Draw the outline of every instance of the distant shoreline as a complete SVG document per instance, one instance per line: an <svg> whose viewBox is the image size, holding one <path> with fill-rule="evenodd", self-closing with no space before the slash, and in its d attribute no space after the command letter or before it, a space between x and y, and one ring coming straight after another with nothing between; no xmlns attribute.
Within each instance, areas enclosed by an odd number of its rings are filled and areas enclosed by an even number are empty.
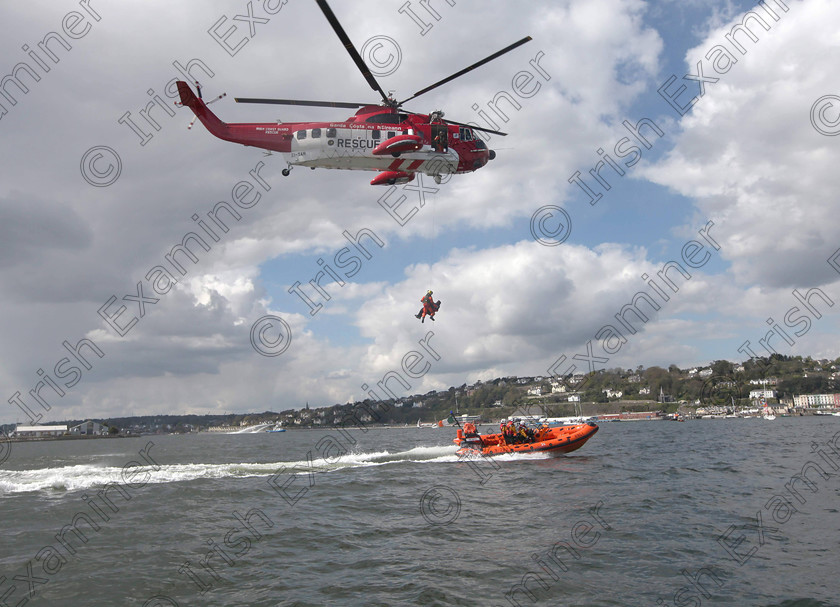
<svg viewBox="0 0 840 607"><path fill-rule="evenodd" d="M115 439L136 438L151 436L172 436L207 435L229 436L234 435L273 434L267 431L259 432L215 432L201 431L199 432L173 433L122 435L38 437L24 438L4 437L4 441L14 443L41 442L45 441ZM426 426L419 428L414 424L402 425L389 425L365 424L365 431L372 429L387 429L391 430L410 429L437 430L457 430L457 426ZM595 423L657 422L674 420L663 417L640 417L623 419L594 419ZM323 430L345 430L362 429L360 425L348 428L344 426L321 426L313 427L306 427L290 427L285 429L289 432ZM751 416L686 416L684 420L689 421L708 419L759 419L763 416ZM831 415L821 415L810 412L804 412L795 414L782 415L781 417L799 418L824 417L831 418ZM484 422L476 422L476 426L495 426L499 424L499 420ZM591 416L590 419L599 416Z"/></svg>
<svg viewBox="0 0 840 607"><path fill-rule="evenodd" d="M14 443L39 442L47 441L68 440L83 440L110 439L131 438L134 436L116 435L92 436L74 436L39 437L7 437L2 440Z"/></svg>

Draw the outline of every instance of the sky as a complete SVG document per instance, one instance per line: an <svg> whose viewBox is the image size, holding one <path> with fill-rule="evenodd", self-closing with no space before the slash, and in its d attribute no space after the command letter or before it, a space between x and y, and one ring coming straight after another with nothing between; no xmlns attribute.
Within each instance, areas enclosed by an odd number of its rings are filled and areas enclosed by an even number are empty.
<svg viewBox="0 0 840 607"><path fill-rule="evenodd" d="M205 100L227 95L209 107L225 122L338 121L353 110L236 104L233 96L378 102L315 3L308 0L168 2L34 1L0 7L0 146L0 385L4 394L0 423L171 413L214 413L281 410L427 392L507 375L528 376L653 365L689 367L771 353L837 358L840 287L840 215L837 210L840 95L834 74L840 61L840 4L826 0L701 1L579 0L531 2L331 0L332 9L386 91L400 99L530 34L532 42L406 105L415 112L443 109L449 119L486 126L488 116L509 135L487 138L497 158L476 172L451 176L439 185L426 176L404 186L369 186L373 172L296 168L285 178L283 156L218 140L174 103L172 83L184 73L201 82ZM251 183L250 197L212 241L199 226L243 182ZM192 232L204 235L208 250L193 246L197 263L179 256L183 272L175 272L165 257ZM329 299L308 288L311 306L289 289L314 279L324 264L342 275L320 280ZM443 302L435 322L413 318L428 288ZM358 237L369 258L347 240Z"/></svg>

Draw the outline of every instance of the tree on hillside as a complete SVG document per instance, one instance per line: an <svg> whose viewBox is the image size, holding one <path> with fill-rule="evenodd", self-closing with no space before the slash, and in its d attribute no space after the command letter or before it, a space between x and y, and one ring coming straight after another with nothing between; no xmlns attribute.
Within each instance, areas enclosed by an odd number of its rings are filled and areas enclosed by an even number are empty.
<svg viewBox="0 0 840 607"><path fill-rule="evenodd" d="M826 392L832 389L831 381L826 377L822 376L811 376L807 377L791 377L778 382L777 389L780 393L787 394L810 394Z"/></svg>
<svg viewBox="0 0 840 607"><path fill-rule="evenodd" d="M656 385L657 387L667 381L670 388L670 382L672 378L667 371L658 366L654 366L647 369L644 373L645 379L652 388Z"/></svg>
<svg viewBox="0 0 840 607"><path fill-rule="evenodd" d="M723 376L728 376L733 374L734 370L734 365L726 360L717 360L713 362L712 367L713 375L718 377Z"/></svg>

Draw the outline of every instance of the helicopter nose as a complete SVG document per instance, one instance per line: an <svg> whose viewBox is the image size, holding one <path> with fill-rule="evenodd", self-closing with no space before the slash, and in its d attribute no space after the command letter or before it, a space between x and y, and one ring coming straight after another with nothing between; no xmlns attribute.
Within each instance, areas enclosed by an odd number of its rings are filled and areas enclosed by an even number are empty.
<svg viewBox="0 0 840 607"><path fill-rule="evenodd" d="M489 150L489 159L491 160L495 159L496 155L495 151L493 150Z"/></svg>

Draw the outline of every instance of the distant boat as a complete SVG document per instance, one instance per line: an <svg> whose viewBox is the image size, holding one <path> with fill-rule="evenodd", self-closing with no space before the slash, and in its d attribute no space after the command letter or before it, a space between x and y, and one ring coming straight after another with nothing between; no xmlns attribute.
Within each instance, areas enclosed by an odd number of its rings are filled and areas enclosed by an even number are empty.
<svg viewBox="0 0 840 607"><path fill-rule="evenodd" d="M763 418L766 420L771 421L776 419L776 417L771 411L765 400L762 398L761 402L763 406Z"/></svg>
<svg viewBox="0 0 840 607"><path fill-rule="evenodd" d="M421 422L418 418L417 427L420 428L436 428L443 427L443 420L437 422L427 423Z"/></svg>
<svg viewBox="0 0 840 607"><path fill-rule="evenodd" d="M277 424L272 428L267 429L266 432L272 433L285 432L286 430L287 429L283 428L281 424Z"/></svg>
<svg viewBox="0 0 840 607"><path fill-rule="evenodd" d="M585 419L579 416L572 416L570 417L540 418L537 422L541 423L546 423L552 427L566 425L576 425L585 423L589 421L597 422L606 421L618 421L618 419L600 419L597 417L592 417Z"/></svg>

